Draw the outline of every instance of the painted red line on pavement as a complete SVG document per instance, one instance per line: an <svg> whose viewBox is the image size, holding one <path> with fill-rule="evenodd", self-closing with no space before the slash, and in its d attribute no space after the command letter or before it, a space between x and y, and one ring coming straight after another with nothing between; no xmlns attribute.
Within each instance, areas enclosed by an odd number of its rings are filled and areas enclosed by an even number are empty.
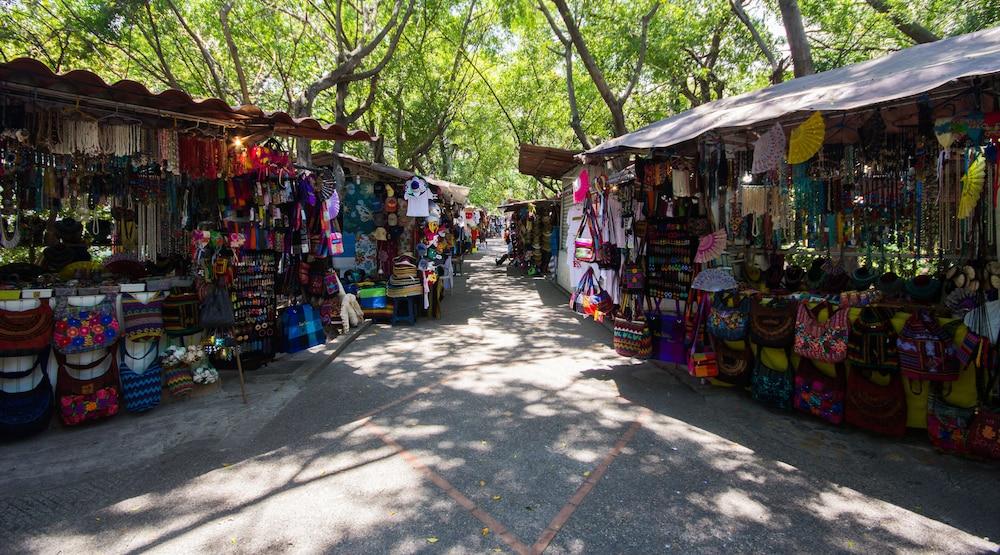
<svg viewBox="0 0 1000 555"><path fill-rule="evenodd" d="M579 487L573 496L557 514L530 550L534 554L542 554L561 529L605 474L616 457L621 454L625 447L635 436L641 427L644 420L650 413L649 409L644 409L640 415L629 427L609 452Z"/></svg>
<svg viewBox="0 0 1000 555"><path fill-rule="evenodd" d="M416 470L442 490L459 505L470 512L477 519L487 526L499 538L519 555L530 555L533 551L509 531L505 526L479 507L470 499L449 483L446 479L435 472L393 438L379 426L369 421L364 424L385 443L396 450L399 455Z"/></svg>

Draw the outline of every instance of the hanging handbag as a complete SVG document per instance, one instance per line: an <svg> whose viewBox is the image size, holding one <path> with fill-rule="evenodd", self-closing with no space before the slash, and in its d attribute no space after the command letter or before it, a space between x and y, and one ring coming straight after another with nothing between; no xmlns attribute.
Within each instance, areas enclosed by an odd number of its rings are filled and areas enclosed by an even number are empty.
<svg viewBox="0 0 1000 555"><path fill-rule="evenodd" d="M841 424L844 418L846 387L845 370L843 364L835 364L836 377L831 377L818 370L811 360L803 357L800 361L798 369L795 375L795 388L793 400L793 405L797 410L820 418L833 424Z"/></svg>
<svg viewBox="0 0 1000 555"><path fill-rule="evenodd" d="M907 416L906 398L901 377L897 371L889 374L890 382L886 385L880 385L865 377L863 371L852 366L849 372L845 407L846 413L845 417L847 422L857 427L883 435L900 437L904 435L906 430Z"/></svg>
<svg viewBox="0 0 1000 555"><path fill-rule="evenodd" d="M200 324L200 305L197 294L192 288L184 288L176 287L171 289L169 296L163 300L162 308L163 326L167 335L171 337L180 337L198 333L202 328Z"/></svg>
<svg viewBox="0 0 1000 555"><path fill-rule="evenodd" d="M201 306L200 320L203 327L207 329L223 329L232 327L235 323L235 318L233 306L229 292L223 287L219 286L215 286L207 295Z"/></svg>
<svg viewBox="0 0 1000 555"><path fill-rule="evenodd" d="M625 264L623 271L623 286L626 290L635 291L642 291L645 287L645 276L641 264L635 262Z"/></svg>
<svg viewBox="0 0 1000 555"><path fill-rule="evenodd" d="M745 387L749 385L752 372L752 352L748 349L734 349L728 346L725 341L713 341L718 368L717 380L735 386Z"/></svg>
<svg viewBox="0 0 1000 555"><path fill-rule="evenodd" d="M794 373L791 367L791 359L790 352L786 351L788 366L785 371L776 370L769 367L763 362L763 347L758 347L755 365L751 381L751 390L752 398L774 408L788 410L792 408L792 399L794 392Z"/></svg>
<svg viewBox="0 0 1000 555"><path fill-rule="evenodd" d="M21 392L6 392L0 388L0 438L7 439L23 438L41 432L47 428L51 419L53 408L53 394L47 371L48 351L38 353L35 363L27 370L16 372L0 372L0 379L16 380L37 377L37 384L29 390Z"/></svg>
<svg viewBox="0 0 1000 555"><path fill-rule="evenodd" d="M738 341L746 338L749 321L749 316L751 300L749 296L740 300L733 294L727 294L717 293L713 299L712 306L706 324L707 330L712 336L725 341ZM734 299L734 307L729 306L729 299Z"/></svg>
<svg viewBox="0 0 1000 555"><path fill-rule="evenodd" d="M917 308L907 320L899 334L896 343L899 366L903 376L911 380L944 381L955 381L959 379L960 367L953 337L947 333L932 314L927 309Z"/></svg>
<svg viewBox="0 0 1000 555"><path fill-rule="evenodd" d="M138 357L134 357L129 353L126 342L122 341L118 367L125 409L131 412L144 412L152 409L159 405L162 396L163 382L157 350L159 346L158 342L152 342L144 354ZM151 355L155 355L154 359L143 372L137 372L129 365L128 360L132 360L132 367L136 362L145 360Z"/></svg>
<svg viewBox="0 0 1000 555"><path fill-rule="evenodd" d="M283 333L282 351L289 353L296 353L324 343L326 339L319 313L309 304L290 306L283 311L280 320Z"/></svg>
<svg viewBox="0 0 1000 555"><path fill-rule="evenodd" d="M5 357L28 355L35 355L48 350L52 342L53 324L54 316L51 307L44 299L38 307L23 311L0 310L0 356Z"/></svg>
<svg viewBox="0 0 1000 555"><path fill-rule="evenodd" d="M660 300L656 299L655 308L651 305L646 314L646 319L649 324L653 340L653 358L666 362L681 365L687 365L687 351L684 340L685 332L685 324L678 301L675 300L675 314L665 313L660 310Z"/></svg>
<svg viewBox="0 0 1000 555"><path fill-rule="evenodd" d="M1000 370L996 366L998 362L996 353L988 344L984 344L980 347L986 350L985 356L981 357L983 361L978 370L977 377L977 389L979 405L969 427L968 438L968 445L969 453L975 456L996 460L1000 460L1000 411L994 406L997 384L1000 379Z"/></svg>
<svg viewBox="0 0 1000 555"><path fill-rule="evenodd" d="M115 343L119 337L119 324L114 306L106 296L101 302L94 306L84 307L70 306L63 299L56 313L53 336L54 348L62 354L74 354L103 349Z"/></svg>
<svg viewBox="0 0 1000 555"><path fill-rule="evenodd" d="M652 334L648 324L638 308L638 303L635 295L627 295L623 303L620 314L614 321L614 334L613 343L615 350L619 355L632 358L647 359L652 355Z"/></svg>
<svg viewBox="0 0 1000 555"><path fill-rule="evenodd" d="M932 390L928 397L927 420L927 430L930 441L937 450L948 453L963 454L968 453L968 441L972 422L976 412L975 408L964 408L951 405L942 399L939 392Z"/></svg>
<svg viewBox="0 0 1000 555"><path fill-rule="evenodd" d="M71 426L112 417L119 412L120 406L119 376L115 354L117 344L109 344L106 350L106 354L87 364L71 364L66 361L65 355L57 351L56 358L58 363L56 393L60 418L64 425ZM78 372L95 369L108 360L108 368L99 376L89 379L78 379L69 374L70 369Z"/></svg>
<svg viewBox="0 0 1000 555"><path fill-rule="evenodd" d="M574 243L574 255L576 260L581 262L590 263L595 261L597 257L597 252L599 245L599 231L596 226L595 219L591 202L588 198L583 211L582 218ZM585 227L589 228L591 237L584 239L583 234Z"/></svg>
<svg viewBox="0 0 1000 555"><path fill-rule="evenodd" d="M848 310L844 309L833 311L833 307L824 301L811 310L804 302L799 305L796 321L795 331L794 352L805 358L828 363L839 363L845 360L847 354L848 336L850 325ZM825 323L820 323L819 315L824 308L831 312L828 319Z"/></svg>
<svg viewBox="0 0 1000 555"><path fill-rule="evenodd" d="M701 325L707 318L710 306L707 296L703 296L698 306L693 335L689 350L687 363L689 376L700 378L710 378L718 375L718 368L716 354L710 347L711 341L703 341L704 335L701 329Z"/></svg>
<svg viewBox="0 0 1000 555"><path fill-rule="evenodd" d="M125 338L132 341L143 341L158 340L164 334L163 307L163 295L155 294L146 302L140 301L135 295L123 292L121 301Z"/></svg>
<svg viewBox="0 0 1000 555"><path fill-rule="evenodd" d="M891 323L892 313L886 309L878 307L867 306L862 308L858 317L851 325L848 342L847 360L850 364L851 369L860 368L885 372L898 373L897 335Z"/></svg>
<svg viewBox="0 0 1000 555"><path fill-rule="evenodd" d="M751 303L749 328L751 340L759 346L789 349L795 344L795 325L797 313L797 302L790 299L775 299L769 304L764 304L761 299L755 298Z"/></svg>

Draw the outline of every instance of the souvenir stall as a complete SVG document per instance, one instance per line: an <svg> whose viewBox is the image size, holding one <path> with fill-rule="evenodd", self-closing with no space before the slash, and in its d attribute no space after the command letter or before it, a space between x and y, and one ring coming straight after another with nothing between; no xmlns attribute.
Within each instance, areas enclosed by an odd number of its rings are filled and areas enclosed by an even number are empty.
<svg viewBox="0 0 1000 555"><path fill-rule="evenodd" d="M748 390L752 398L773 407L887 436L903 436L909 428L921 430L939 451L1000 459L1000 352L997 345L1000 328L1000 155L1000 29L901 51L871 62L797 79L758 92L710 103L596 147L585 155L587 162L632 168L616 172L608 168L581 178L574 194L584 217L574 236L574 258L581 263L612 267L620 285L589 268L577 283L569 304L596 319L614 316L615 348L624 356L655 359L684 366L691 375L719 385ZM625 241L607 232L620 222ZM946 68L948 75L920 70L925 67Z"/></svg>
<svg viewBox="0 0 1000 555"><path fill-rule="evenodd" d="M342 218L345 247L343 255L333 259L346 291L358 295L361 307L367 317L390 323L413 322L417 314L440 317L440 302L446 290L451 288L456 267L460 267L463 241L468 235L464 206L468 195L468 189L443 180L422 177L387 165L370 162L345 154L324 153L313 156L314 164L328 168L330 173L342 175L342 185L339 189L343 203Z"/></svg>
<svg viewBox="0 0 1000 555"><path fill-rule="evenodd" d="M498 207L506 213L507 222L506 227L511 243L509 259L511 265L529 276L550 276L553 270L554 254L558 249L560 224L560 206L557 200L541 199L508 203Z"/></svg>
<svg viewBox="0 0 1000 555"><path fill-rule="evenodd" d="M217 382L223 368L247 369L264 364L280 352L293 352L325 342L319 313L308 301L337 295L338 282L330 278L328 258L343 248L337 224L337 194L317 172L295 168L283 144L272 136L336 140L370 140L369 135L248 106L235 109L216 99L197 101L179 90L154 93L131 81L108 84L86 70L57 75L35 60L20 59L0 65L0 309L0 437L30 436L49 427L53 413L68 427L112 417L122 411L146 412L167 399L184 398L201 385Z"/></svg>

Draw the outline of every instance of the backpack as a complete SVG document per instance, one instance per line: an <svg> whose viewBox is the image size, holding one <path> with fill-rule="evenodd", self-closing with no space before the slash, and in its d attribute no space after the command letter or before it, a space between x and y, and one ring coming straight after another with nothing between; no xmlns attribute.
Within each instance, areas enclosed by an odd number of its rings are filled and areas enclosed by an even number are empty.
<svg viewBox="0 0 1000 555"><path fill-rule="evenodd" d="M847 360L850 364L852 369L859 368L898 373L897 335L891 323L892 313L885 309L870 306L862 308L859 317L851 326L848 339Z"/></svg>
<svg viewBox="0 0 1000 555"><path fill-rule="evenodd" d="M897 351L900 369L904 376L912 380L943 381L954 381L959 379L960 367L953 339L939 324L936 318L927 309L917 309L907 320L897 339Z"/></svg>

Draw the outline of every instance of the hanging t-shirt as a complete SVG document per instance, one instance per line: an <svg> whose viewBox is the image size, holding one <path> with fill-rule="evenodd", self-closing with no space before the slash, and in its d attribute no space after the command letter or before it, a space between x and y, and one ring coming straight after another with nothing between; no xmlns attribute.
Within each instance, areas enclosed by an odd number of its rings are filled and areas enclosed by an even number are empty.
<svg viewBox="0 0 1000 555"><path fill-rule="evenodd" d="M418 177L414 177L405 182L405 198L407 201L407 210L406 215L409 217L429 217L429 202L433 195L425 181Z"/></svg>

